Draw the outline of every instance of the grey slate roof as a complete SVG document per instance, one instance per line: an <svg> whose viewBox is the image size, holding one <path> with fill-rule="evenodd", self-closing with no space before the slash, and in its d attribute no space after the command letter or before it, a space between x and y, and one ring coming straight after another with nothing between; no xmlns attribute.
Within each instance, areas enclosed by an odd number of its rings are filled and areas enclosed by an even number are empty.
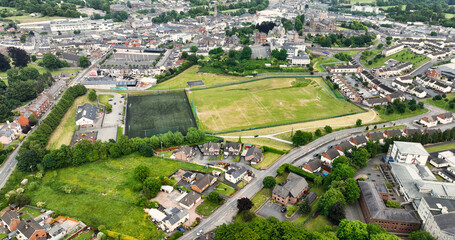
<svg viewBox="0 0 455 240"><path fill-rule="evenodd" d="M229 169L229 170L225 173L231 175L235 178L239 177L240 176L246 172L248 170L244 167L243 166L239 167L233 167Z"/></svg>
<svg viewBox="0 0 455 240"><path fill-rule="evenodd" d="M189 206L196 202L200 197L201 199L201 195L193 191L192 191L189 193L178 202L186 206Z"/></svg>
<svg viewBox="0 0 455 240"><path fill-rule="evenodd" d="M20 232L29 239L37 230L44 230L44 227L43 227L36 222L35 220L31 219L24 219L18 224L17 229Z"/></svg>
<svg viewBox="0 0 455 240"><path fill-rule="evenodd" d="M443 214L435 216L434 217L435 222L436 222L439 227L441 231L445 232L450 235L455 236L455 212L450 212L452 213Z"/></svg>
<svg viewBox="0 0 455 240"><path fill-rule="evenodd" d="M168 222L172 225L178 222L185 217L188 213L188 211L184 209L180 209L174 208L170 211L173 213L167 216L167 217L162 220L165 221L170 221Z"/></svg>
<svg viewBox="0 0 455 240"><path fill-rule="evenodd" d="M17 213L13 211L9 210L8 211L4 213L2 217L0 219L6 223L8 225L10 225L13 218L14 219L19 219L19 217Z"/></svg>
<svg viewBox="0 0 455 240"><path fill-rule="evenodd" d="M286 184L283 186L278 185L273 189L273 193L283 198L285 198L289 196L292 197L297 197L304 189L308 187L308 184L306 180L302 177L294 173L289 173Z"/></svg>
<svg viewBox="0 0 455 240"><path fill-rule="evenodd" d="M368 210L372 219L385 220L395 221L416 223L420 223L418 218L414 211L410 210L403 209L387 208L377 190L373 182L363 181L359 181L359 185L363 196L365 200Z"/></svg>
<svg viewBox="0 0 455 240"><path fill-rule="evenodd" d="M94 120L96 119L97 107L91 104L86 103L86 104L78 106L77 109L76 121L84 117L89 119Z"/></svg>
<svg viewBox="0 0 455 240"><path fill-rule="evenodd" d="M322 162L318 157L317 159L316 157L312 159L306 163L310 168L313 171L321 167Z"/></svg>
<svg viewBox="0 0 455 240"><path fill-rule="evenodd" d="M263 155L262 150L259 148L255 146L253 146L249 148L246 154L246 157L249 157L247 156L253 155L254 157L255 158L250 161L257 161L261 159Z"/></svg>
<svg viewBox="0 0 455 240"><path fill-rule="evenodd" d="M238 149L240 150L241 146L241 144L234 142L226 142L225 147L224 146L225 151L229 151L229 148Z"/></svg>
<svg viewBox="0 0 455 240"><path fill-rule="evenodd" d="M334 148L333 148L329 149L329 150L325 152L329 157L332 160L338 157L339 155L340 157L340 153Z"/></svg>
<svg viewBox="0 0 455 240"><path fill-rule="evenodd" d="M215 177L214 177L209 174L205 174L203 177L198 179L198 180L193 184L201 190L206 186L210 184Z"/></svg>

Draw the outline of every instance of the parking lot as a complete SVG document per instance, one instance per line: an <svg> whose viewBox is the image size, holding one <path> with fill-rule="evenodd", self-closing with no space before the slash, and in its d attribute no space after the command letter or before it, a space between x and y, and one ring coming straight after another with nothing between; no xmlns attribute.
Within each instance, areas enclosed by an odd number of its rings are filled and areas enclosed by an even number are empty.
<svg viewBox="0 0 455 240"><path fill-rule="evenodd" d="M109 94L114 96L112 101L108 101L112 106L112 112L110 113L105 114L105 116L103 122L102 127L108 127L117 126L122 124L123 116L123 109L125 101L121 94L108 92L110 93L101 93L104 94Z"/></svg>
<svg viewBox="0 0 455 240"><path fill-rule="evenodd" d="M113 65L111 66L120 65L152 65L154 61L158 58L159 54L155 54L127 53L115 53L103 64L106 65Z"/></svg>
<svg viewBox="0 0 455 240"><path fill-rule="evenodd" d="M256 214L265 218L267 218L272 216L276 218L281 221L285 221L286 219L285 214L287 213L282 213L281 211L283 207L279 204L273 202L269 200L261 206L256 212Z"/></svg>

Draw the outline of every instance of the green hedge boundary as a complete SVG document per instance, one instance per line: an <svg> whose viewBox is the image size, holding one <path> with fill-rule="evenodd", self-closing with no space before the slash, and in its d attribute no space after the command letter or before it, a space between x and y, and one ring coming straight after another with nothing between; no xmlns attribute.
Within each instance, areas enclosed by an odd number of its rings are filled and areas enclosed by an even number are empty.
<svg viewBox="0 0 455 240"><path fill-rule="evenodd" d="M286 163L282 165L277 169L277 174L279 175L283 175L285 171L287 172L291 172L310 180L313 181L317 175L312 173L307 172L300 168L291 164Z"/></svg>

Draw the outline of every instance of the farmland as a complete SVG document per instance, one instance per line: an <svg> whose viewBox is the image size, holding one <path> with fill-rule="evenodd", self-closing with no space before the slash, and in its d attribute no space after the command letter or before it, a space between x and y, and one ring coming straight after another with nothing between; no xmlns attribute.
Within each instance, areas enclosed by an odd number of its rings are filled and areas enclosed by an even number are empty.
<svg viewBox="0 0 455 240"><path fill-rule="evenodd" d="M363 112L363 110L352 104L347 102L343 99L337 99L326 83L320 78L298 78L299 86L293 86L292 83L296 81L296 78L271 78L269 79L247 82L221 87L192 91L189 95L191 101L194 102L201 129L208 132L221 132L262 127L268 127L274 125L284 124L330 118L343 115Z"/></svg>

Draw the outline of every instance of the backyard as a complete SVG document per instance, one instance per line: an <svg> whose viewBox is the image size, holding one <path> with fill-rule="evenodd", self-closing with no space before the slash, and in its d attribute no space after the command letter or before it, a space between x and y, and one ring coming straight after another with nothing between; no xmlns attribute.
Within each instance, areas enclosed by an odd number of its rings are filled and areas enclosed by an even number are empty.
<svg viewBox="0 0 455 240"><path fill-rule="evenodd" d="M24 212L24 214L20 217L21 219L34 218L42 214L41 213L41 212L35 209L30 208L26 207L22 208L24 209L21 209L18 213Z"/></svg>
<svg viewBox="0 0 455 240"><path fill-rule="evenodd" d="M46 149L50 150L59 148L62 144L70 145L73 134L76 129L75 120L76 122L76 112L77 106L87 103L92 103L88 99L88 94L76 98L72 105L68 110L57 127L53 132L49 138L48 145L47 143Z"/></svg>
<svg viewBox="0 0 455 240"><path fill-rule="evenodd" d="M368 64L368 60L365 66L369 68L380 67L386 65L385 62L390 59L393 59L397 61L404 62L410 62L413 64L413 68L416 68L421 65L430 59L426 57L412 53L410 50L403 50L399 52L394 54L387 57L381 57L376 60L372 60L372 65Z"/></svg>
<svg viewBox="0 0 455 240"><path fill-rule="evenodd" d="M232 187L224 183L221 182L216 186L215 191L221 194L226 196L230 196L235 193L235 189Z"/></svg>
<svg viewBox="0 0 455 240"><path fill-rule="evenodd" d="M264 155L264 160L260 162L256 165L253 165L251 166L257 169L265 169L269 167L272 164L280 157L283 155L271 152L265 152Z"/></svg>
<svg viewBox="0 0 455 240"><path fill-rule="evenodd" d="M239 77L227 75L223 75L207 73L198 73L199 66L193 66L180 74L174 77L151 88L151 90L164 90L182 88L187 88L189 87L187 83L189 81L195 81L202 80L204 83L204 85L210 85L222 83L233 82L242 80L246 79L243 77Z"/></svg>
<svg viewBox="0 0 455 240"><path fill-rule="evenodd" d="M194 104L196 115L199 120L199 126L203 131L212 132L221 132L241 130L300 122L331 118L339 116L356 114L364 111L360 108L342 99L337 99L327 84L320 78L299 78L300 81L309 81L309 84L296 85L296 78L272 78L213 88L210 89L194 90L189 93L189 98Z"/></svg>
<svg viewBox="0 0 455 240"><path fill-rule="evenodd" d="M133 169L140 164L147 165L150 169L152 177L168 176L179 169L183 169L203 171L208 171L205 167L189 163L158 158L156 157L148 158L133 154L119 159L95 162L76 167L71 167L47 172L40 182L36 190L29 190L25 192L31 198L33 206L38 202L46 202L46 208L54 210L62 215L78 219L91 226L96 227L103 225L109 230L136 237L143 235L145 239L157 239L163 234L146 218L147 214L138 206L134 203L139 195L137 191L139 183L133 178Z"/></svg>

